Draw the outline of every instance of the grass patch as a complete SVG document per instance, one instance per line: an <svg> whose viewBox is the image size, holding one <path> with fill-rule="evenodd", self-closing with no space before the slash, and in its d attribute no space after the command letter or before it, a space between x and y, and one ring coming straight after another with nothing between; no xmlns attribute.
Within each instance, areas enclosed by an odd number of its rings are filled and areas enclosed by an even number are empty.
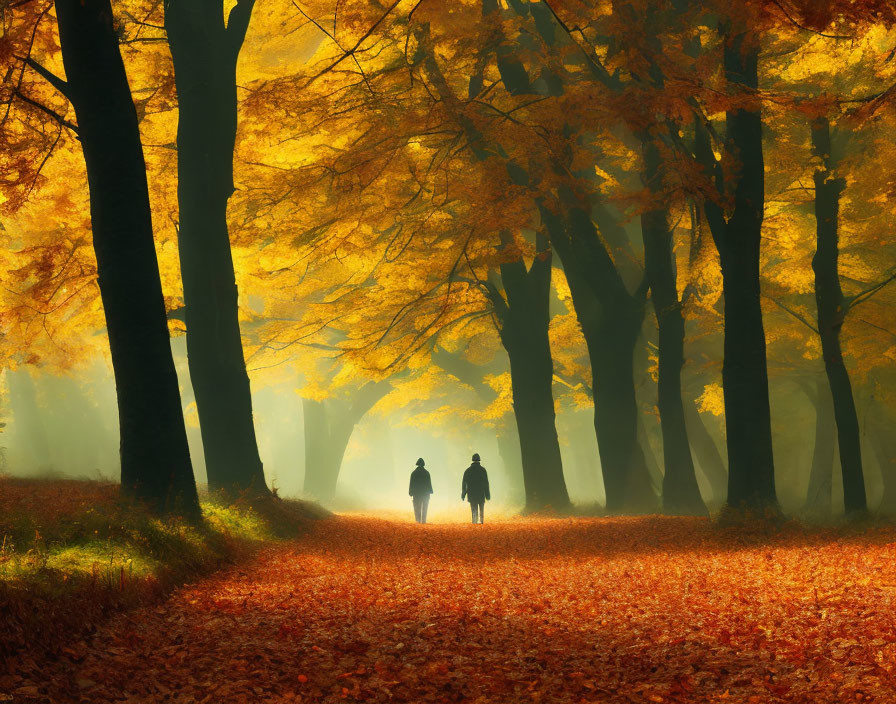
<svg viewBox="0 0 896 704"><path fill-rule="evenodd" d="M0 633L0 658L37 649L44 653L62 648L72 637L82 637L110 614L124 608L151 602L176 587L248 554L261 544L298 535L309 522L326 514L318 507L304 502L270 499L225 503L211 496L202 497L203 521L197 525L175 519L159 520L137 505L120 501L117 484L88 481L0 477L0 613L4 614L4 627Z"/></svg>

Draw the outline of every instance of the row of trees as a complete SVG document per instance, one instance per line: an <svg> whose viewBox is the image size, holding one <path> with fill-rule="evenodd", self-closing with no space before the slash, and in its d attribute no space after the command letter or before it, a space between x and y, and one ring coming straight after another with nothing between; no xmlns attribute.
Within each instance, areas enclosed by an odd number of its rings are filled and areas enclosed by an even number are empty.
<svg viewBox="0 0 896 704"><path fill-rule="evenodd" d="M860 131L877 122L889 96L886 69L891 11L873 4L752 3L735 7L708 2L648 2L566 3L485 1L445 14L420 2L404 8L344 8L342 25L375 28L349 51L322 5L303 10L333 48L316 72L265 83L252 99L314 116L307 124L350 135L329 153L320 148L315 161L295 169L277 193L320 193L310 239L336 256L347 240L332 237L342 224L368 220L363 242L411 259L436 246L447 253L428 291L397 302L389 319L398 358L425 338L457 324L473 290L490 313L510 361L514 408L520 433L528 507L564 507L568 502L559 469L548 336L551 254L558 255L588 353L607 506L615 511L651 510L656 500L643 444L638 437L637 360L649 298L658 328L658 405L663 441L662 506L671 513L705 512L698 486L680 387L685 341L684 299L695 294L677 281L676 232L689 231L691 264L719 270L724 336L722 382L729 467L726 501L734 508L777 510L761 278L767 184L768 131L800 128L812 139L801 160L815 159L813 212L817 231L814 264L818 338L835 404L847 512L867 510L856 407L838 340L848 302L841 291L836 199L842 186L819 128L835 119ZM813 70L819 43L845 43L855 55L839 66ZM384 341L358 335L345 347L370 356ZM852 297L864 301L892 280L885 270ZM777 77L781 70L814 74L809 82ZM284 131L315 146L314 138L290 125ZM772 301L800 320L805 316L777 297ZM707 239L714 243L719 261L707 262ZM392 213L369 194L392 197ZM874 61L860 78L863 59Z"/></svg>
<svg viewBox="0 0 896 704"><path fill-rule="evenodd" d="M46 143L27 134L34 121L51 121L75 134L83 152L90 194L90 215L96 271L117 390L121 439L122 492L159 510L198 515L199 507L168 331L167 316L153 236L152 214L138 116L121 55L119 34L110 0L87 0L77 3L62 1L51 5L35 1L4 8L3 55L13 62L7 73L4 121L5 167L12 187L25 188L21 165L37 170L22 200L30 195L50 154L37 158ZM226 216L227 202L233 190L232 165L237 116L236 64L254 4L241 0L230 11L226 26L222 4L172 1L164 3L164 22L174 63L178 97L179 126L177 135L180 253L191 377L201 424L210 488L230 491L267 492L254 434L249 387L237 317L237 296ZM33 84L42 79L71 105L75 121L67 119L67 108L43 102ZM61 78L34 56L38 48L54 47L57 40L65 77ZM55 10L55 33L48 19Z"/></svg>
<svg viewBox="0 0 896 704"><path fill-rule="evenodd" d="M21 319L59 320L90 330L81 314L98 280L118 392L122 438L122 486L160 509L199 511L166 326L183 323L210 487L267 492L255 437L244 343L255 368L298 365L305 378L306 491L330 499L353 427L380 400L429 395L449 378L474 390L510 468L519 460L528 510L569 508L555 415L558 393L577 405L591 405L608 511L707 512L698 481L735 509L777 510L765 317L773 308L782 369L791 362L791 342L821 352L829 383L812 398L832 398L847 512L867 510L858 415L840 337L848 311L885 293L891 277L885 253L850 280L840 267L843 197L869 241L890 212L867 188L865 168L839 139L887 139L892 10L872 3L755 2L738 5L694 0L577 2L470 0L449 9L426 0L390 4L310 2L258 9L248 0L232 5L178 1L123 3L114 14L109 0L48 4L32 0L4 8L3 210L33 237L33 212L55 217L63 212L63 185L47 176L79 142L87 166L95 272L81 261L84 241L50 227L41 246L13 247L28 292L43 301L36 317L19 301L5 326L8 348L38 336ZM681 380L691 345L691 365L704 356L702 406L712 411L719 355L728 470ZM644 425L645 388L662 430L662 469L656 468ZM831 465L818 460L809 495L829 494ZM887 387L888 367L868 360L866 383ZM168 261L163 228L176 230L177 267ZM87 282L66 299L53 281ZM143 145L151 145L152 190L147 185ZM810 283L795 263L813 251ZM887 447L877 460L892 485ZM815 241L793 243L815 221ZM841 52L840 63L818 60L819 52ZM244 185L234 191L234 149ZM712 346L717 328L725 335L721 356ZM254 39L247 33L253 11L260 26Z"/></svg>

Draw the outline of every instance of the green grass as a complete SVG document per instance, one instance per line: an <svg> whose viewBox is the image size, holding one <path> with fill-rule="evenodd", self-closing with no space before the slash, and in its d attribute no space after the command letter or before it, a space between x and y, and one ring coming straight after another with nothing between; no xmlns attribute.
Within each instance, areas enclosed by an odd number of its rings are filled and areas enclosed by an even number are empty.
<svg viewBox="0 0 896 704"><path fill-rule="evenodd" d="M158 519L136 505L120 502L115 484L64 480L27 480L0 477L0 612L10 614L0 635L0 656L38 645L44 650L59 645L75 633L88 631L111 612L157 599L179 584L188 582L251 553L259 545L297 535L325 512L311 504L274 498L227 503L206 496L202 501L203 519L198 525L174 518Z"/></svg>

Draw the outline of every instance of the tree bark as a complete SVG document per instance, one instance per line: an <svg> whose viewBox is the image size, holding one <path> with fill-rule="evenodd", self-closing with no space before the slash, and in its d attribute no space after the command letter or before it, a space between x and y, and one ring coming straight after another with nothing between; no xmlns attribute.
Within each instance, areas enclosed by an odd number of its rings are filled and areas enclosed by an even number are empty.
<svg viewBox="0 0 896 704"><path fill-rule="evenodd" d="M87 169L94 248L98 267L98 282L104 309L117 392L121 438L121 486L124 495L144 502L157 512L174 511L196 517L200 512L172 355L157 259L154 244L146 173L137 116L121 56L110 0L59 0L56 4L60 46L67 80L65 91L74 108Z"/></svg>
<svg viewBox="0 0 896 704"><path fill-rule="evenodd" d="M829 385L819 380L815 401L816 414L814 448L804 509L807 513L825 517L830 515L832 510L832 500L834 457L836 442L834 410Z"/></svg>
<svg viewBox="0 0 896 704"><path fill-rule="evenodd" d="M663 512L669 514L706 515L707 509L700 494L688 437L681 391L681 371L684 364L684 348L685 326L677 289L672 240L667 208L657 207L644 212L641 217L645 256L645 269L659 330L658 359L658 403L663 441L663 456L665 469L662 485L662 498ZM643 179L650 193L657 197L661 192L661 158L656 143L648 136L642 137Z"/></svg>
<svg viewBox="0 0 896 704"><path fill-rule="evenodd" d="M726 114L728 144L739 159L740 167L733 193L734 209L727 218L720 204L709 198L704 201L704 209L720 258L725 302L723 384L729 470L727 504L733 509L775 513L779 511L775 486L765 335L760 300L759 260L764 209L764 170L761 111L757 108L733 107ZM758 91L758 44L752 35L740 33L724 37L724 72L728 84L752 96ZM721 192L723 188L721 166L714 159L707 127L698 121L696 139L698 158L709 170Z"/></svg>
<svg viewBox="0 0 896 704"><path fill-rule="evenodd" d="M499 266L506 300L493 284L489 284L489 291L500 326L500 338L510 360L513 403L519 437L527 511L568 510L570 503L564 476L556 424L553 394L553 363L548 332L550 319L549 309L552 259L546 238L539 233L536 257L528 271L522 259Z"/></svg>
<svg viewBox="0 0 896 704"><path fill-rule="evenodd" d="M823 161L814 174L815 192L815 211L817 227L817 248L811 264L814 270L818 328L836 423L844 491L844 505L847 514L867 512L867 501L862 462L858 419L849 375L844 363L840 340L840 333L847 309L839 278L839 202L846 181L833 175L834 161L832 156L830 124L827 118L822 117L813 121L811 128L813 154Z"/></svg>
<svg viewBox="0 0 896 704"><path fill-rule="evenodd" d="M233 153L237 128L236 64L255 0L239 0L230 13L225 27L223 2L191 0L165 0L165 25L173 61L178 100L179 120L177 134L178 157L179 249L184 292L188 360L199 418L209 484L212 489L233 492L247 491L263 494L268 492L255 436L250 385L243 352L238 316L238 297L227 220L227 204L233 192Z"/></svg>

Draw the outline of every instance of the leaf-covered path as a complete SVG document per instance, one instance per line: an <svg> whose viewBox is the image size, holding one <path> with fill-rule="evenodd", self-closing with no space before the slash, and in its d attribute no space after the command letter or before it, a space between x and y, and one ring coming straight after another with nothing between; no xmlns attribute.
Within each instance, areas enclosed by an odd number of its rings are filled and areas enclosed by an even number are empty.
<svg viewBox="0 0 896 704"><path fill-rule="evenodd" d="M13 701L92 702L339 702L799 702L896 701L896 530L880 528L865 534L820 534L789 526L773 535L742 537L701 520L657 518L518 520L483 525L426 525L364 517L339 517L318 522L301 540L267 548L251 560L177 592L166 603L116 617L88 642L73 643L62 660L54 663L20 663Z"/></svg>

